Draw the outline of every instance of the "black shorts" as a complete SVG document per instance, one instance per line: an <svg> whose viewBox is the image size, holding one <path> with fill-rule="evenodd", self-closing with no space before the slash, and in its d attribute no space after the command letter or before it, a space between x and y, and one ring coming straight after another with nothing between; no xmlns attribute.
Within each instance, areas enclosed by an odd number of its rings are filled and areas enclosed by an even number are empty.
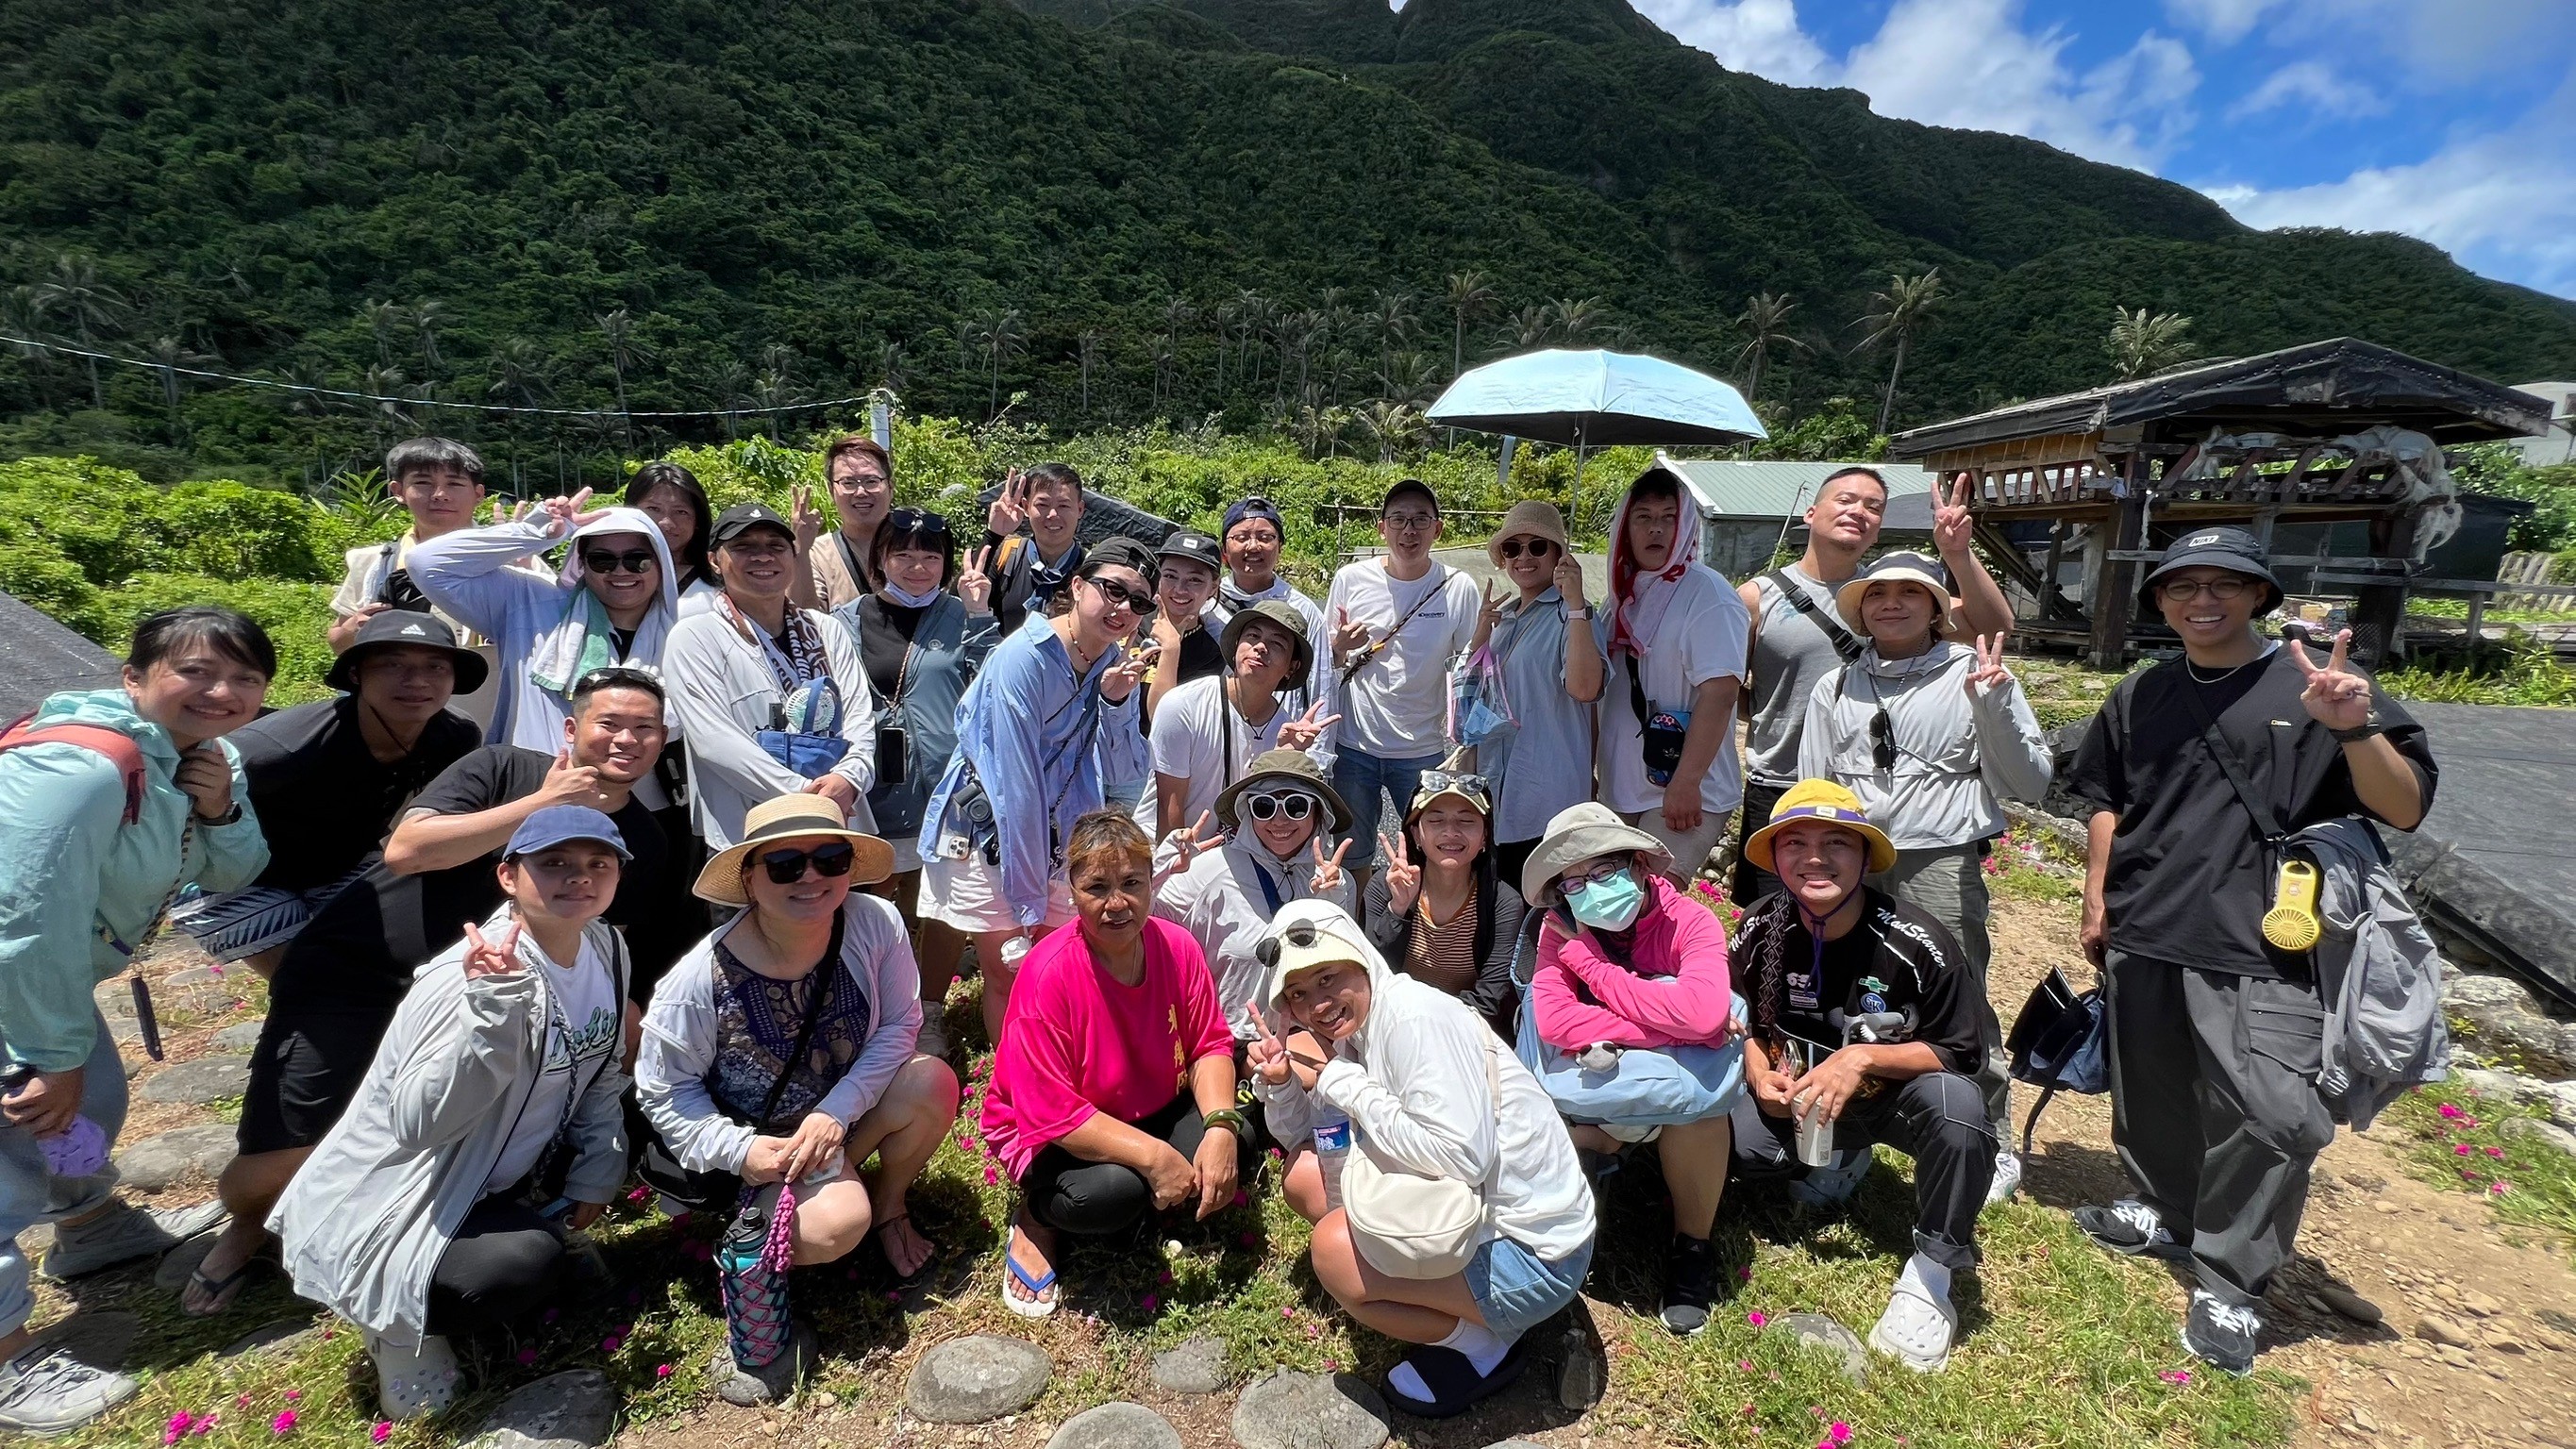
<svg viewBox="0 0 2576 1449"><path fill-rule="evenodd" d="M316 1146L351 1103L394 1015L390 1006L381 1012L273 1014L268 1017L253 1056L237 1136L239 1151L245 1155Z"/></svg>

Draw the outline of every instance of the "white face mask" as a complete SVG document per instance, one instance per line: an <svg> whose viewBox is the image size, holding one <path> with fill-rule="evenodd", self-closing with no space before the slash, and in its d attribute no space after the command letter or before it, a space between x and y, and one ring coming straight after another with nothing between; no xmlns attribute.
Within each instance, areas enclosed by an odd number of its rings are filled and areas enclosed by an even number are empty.
<svg viewBox="0 0 2576 1449"><path fill-rule="evenodd" d="M925 608L937 601L942 590L935 588L925 593L915 594L890 580L886 580L880 587L888 600L904 607L913 608Z"/></svg>

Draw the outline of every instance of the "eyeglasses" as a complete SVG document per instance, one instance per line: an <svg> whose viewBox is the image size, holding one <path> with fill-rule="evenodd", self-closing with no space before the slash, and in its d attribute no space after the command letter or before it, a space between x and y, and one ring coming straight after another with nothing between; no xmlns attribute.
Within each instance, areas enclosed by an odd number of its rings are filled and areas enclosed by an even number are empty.
<svg viewBox="0 0 2576 1449"><path fill-rule="evenodd" d="M1123 608L1130 610L1140 620L1151 617L1158 611L1158 604L1150 594L1133 591L1121 583L1087 576L1083 579L1102 594L1104 600L1112 609Z"/></svg>
<svg viewBox="0 0 2576 1449"><path fill-rule="evenodd" d="M1477 773L1428 770L1420 775L1419 796L1430 796L1451 792L1469 795L1480 801L1489 797L1489 781L1484 775Z"/></svg>
<svg viewBox="0 0 2576 1449"><path fill-rule="evenodd" d="M766 853L758 858L772 884L791 885L802 879L810 865L816 874L825 878L841 878L851 873L855 857L854 845L845 841L836 841L805 850L785 850Z"/></svg>
<svg viewBox="0 0 2576 1449"><path fill-rule="evenodd" d="M2213 599L2222 602L2234 601L2258 585L2256 580L2240 577L2226 577L2212 580L2168 579L2158 584L2158 593L2166 602L2187 603L2205 592Z"/></svg>
<svg viewBox="0 0 2576 1449"><path fill-rule="evenodd" d="M622 572L641 575L655 568L659 562L656 555L648 550L638 550L616 553L601 551L585 551L582 558L588 572L603 574Z"/></svg>
<svg viewBox="0 0 2576 1449"><path fill-rule="evenodd" d="M1561 890L1578 889L1585 885L1603 882L1613 878L1630 868L1630 861L1623 859L1605 861L1579 873L1569 872L1559 877L1558 884Z"/></svg>
<svg viewBox="0 0 2576 1449"><path fill-rule="evenodd" d="M1516 536L1501 543L1497 551L1506 561L1521 558L1525 552L1535 557L1544 558L1553 555L1557 550L1556 542L1543 538L1525 538Z"/></svg>
<svg viewBox="0 0 2576 1449"><path fill-rule="evenodd" d="M1426 513L1407 513L1403 514L1387 514L1382 516L1383 523L1389 528L1405 531L1415 531L1429 529L1439 521L1437 515Z"/></svg>
<svg viewBox="0 0 2576 1449"><path fill-rule="evenodd" d="M1283 791L1260 794L1247 794L1240 799L1243 810L1255 820L1264 822L1282 816L1291 821L1302 821L1320 812L1322 802L1310 793L1299 791Z"/></svg>
<svg viewBox="0 0 2576 1449"><path fill-rule="evenodd" d="M1898 758L1898 751L1894 738L1892 719L1882 706L1874 713L1870 726L1875 768L1881 771L1892 771Z"/></svg>

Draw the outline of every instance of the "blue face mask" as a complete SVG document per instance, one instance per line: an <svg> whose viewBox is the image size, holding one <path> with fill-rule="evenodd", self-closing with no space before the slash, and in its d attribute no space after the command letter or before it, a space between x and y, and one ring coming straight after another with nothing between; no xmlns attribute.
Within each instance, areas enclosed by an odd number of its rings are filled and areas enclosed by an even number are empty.
<svg viewBox="0 0 2576 1449"><path fill-rule="evenodd" d="M1586 882L1566 895L1567 907L1578 922L1598 930L1622 931L1632 924L1642 909L1647 895L1632 866L1605 878Z"/></svg>
<svg viewBox="0 0 2576 1449"><path fill-rule="evenodd" d="M922 594L915 594L887 579L881 584L882 591L889 600L903 607L916 608L926 608L938 600L941 590L937 588Z"/></svg>

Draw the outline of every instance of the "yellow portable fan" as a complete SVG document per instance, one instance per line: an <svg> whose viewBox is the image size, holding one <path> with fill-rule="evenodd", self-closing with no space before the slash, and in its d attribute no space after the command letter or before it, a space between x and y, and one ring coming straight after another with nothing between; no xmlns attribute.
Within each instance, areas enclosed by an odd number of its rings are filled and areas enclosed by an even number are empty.
<svg viewBox="0 0 2576 1449"><path fill-rule="evenodd" d="M2312 949L2323 933L2317 910L2319 877L2314 863L2291 857L2281 862L2273 907L2262 917L2262 933L2268 942L2284 950L2298 952Z"/></svg>

